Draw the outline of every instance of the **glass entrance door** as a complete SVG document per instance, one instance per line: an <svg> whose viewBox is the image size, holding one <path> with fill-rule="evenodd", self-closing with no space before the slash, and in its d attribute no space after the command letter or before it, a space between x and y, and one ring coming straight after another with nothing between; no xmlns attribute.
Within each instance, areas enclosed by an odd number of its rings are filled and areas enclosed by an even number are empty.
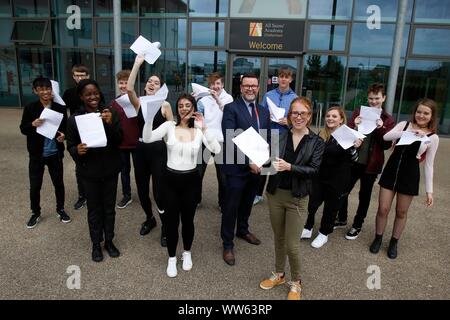
<svg viewBox="0 0 450 320"><path fill-rule="evenodd" d="M231 93L234 99L238 98L240 95L240 80L243 74L248 73L255 73L259 78L260 85L259 100L260 102L266 92L278 87L278 72L281 67L287 66L293 70L293 80L290 87L297 93L297 86L299 74L298 72L299 58L284 58L264 57L252 56L232 55L232 63L231 70L227 73L232 75L229 84L231 88Z"/></svg>

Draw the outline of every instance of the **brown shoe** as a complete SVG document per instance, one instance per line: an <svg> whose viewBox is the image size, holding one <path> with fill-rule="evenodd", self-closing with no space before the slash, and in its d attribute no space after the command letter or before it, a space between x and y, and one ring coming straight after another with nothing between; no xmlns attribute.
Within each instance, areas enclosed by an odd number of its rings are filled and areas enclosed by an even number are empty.
<svg viewBox="0 0 450 320"><path fill-rule="evenodd" d="M231 266L235 265L235 259L233 251L233 249L224 249L223 254L223 259L227 264Z"/></svg>
<svg viewBox="0 0 450 320"><path fill-rule="evenodd" d="M262 244L261 243L261 242L254 234L250 233L247 234L242 236L240 235L238 235L236 236L246 241L251 244L256 245Z"/></svg>

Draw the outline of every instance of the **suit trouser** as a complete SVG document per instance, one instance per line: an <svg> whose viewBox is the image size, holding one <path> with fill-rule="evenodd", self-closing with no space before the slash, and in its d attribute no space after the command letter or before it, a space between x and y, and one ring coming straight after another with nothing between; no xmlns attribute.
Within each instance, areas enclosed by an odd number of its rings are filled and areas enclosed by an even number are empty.
<svg viewBox="0 0 450 320"><path fill-rule="evenodd" d="M40 193L43 181L43 175L45 170L45 166L47 166L54 188L56 200L56 210L64 209L65 195L65 189L63 179L63 164L62 159L58 153L48 157L29 157L29 170L30 192L30 206L32 212L39 215L41 213L40 200Z"/></svg>
<svg viewBox="0 0 450 320"><path fill-rule="evenodd" d="M115 205L118 180L118 174L116 174L111 176L94 180L83 178L83 181L86 193L87 200L88 218L89 230L92 243L96 244L102 242L103 240L110 241L114 239L115 213Z"/></svg>
<svg viewBox="0 0 450 320"><path fill-rule="evenodd" d="M76 162L78 161L75 161L75 167L76 181L77 185L78 193L79 198L86 198L86 193L82 177L81 178L80 169L78 169L82 166Z"/></svg>
<svg viewBox="0 0 450 320"><path fill-rule="evenodd" d="M291 190L276 189L274 195L267 193L270 215L271 226L274 233L275 259L275 272L282 273L285 271L286 259L288 256L291 273L291 279L294 281L300 280L300 244L298 236L302 229L303 216L306 212L308 197L298 198L292 196Z"/></svg>
<svg viewBox="0 0 450 320"><path fill-rule="evenodd" d="M348 213L348 195L352 190L358 180L360 180L359 202L356 214L354 218L353 225L351 225L355 228L361 228L367 215L370 203L373 186L377 178L377 174L365 173L366 165L354 164L351 171L351 181L349 191L347 195L343 199L342 204L340 208L338 213L338 217L339 221L347 221Z"/></svg>
<svg viewBox="0 0 450 320"><path fill-rule="evenodd" d="M233 241L235 228L236 230L236 235L242 236L249 233L249 226L248 221L253 205L253 201L256 194L260 176L250 173L246 175L240 176L226 175L225 207L222 211L222 217L221 234L224 249L232 249L234 245Z"/></svg>

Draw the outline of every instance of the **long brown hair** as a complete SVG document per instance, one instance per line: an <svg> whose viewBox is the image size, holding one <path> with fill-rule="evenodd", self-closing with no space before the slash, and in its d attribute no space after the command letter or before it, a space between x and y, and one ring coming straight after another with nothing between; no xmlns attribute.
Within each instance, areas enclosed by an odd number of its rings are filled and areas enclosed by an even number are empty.
<svg viewBox="0 0 450 320"><path fill-rule="evenodd" d="M310 118L306 126L307 127L309 127L312 121L312 103L310 99L306 97L301 97L301 96L296 98L291 102L287 117L287 121L289 125L292 125L291 116L292 110L295 103L299 103L306 107L308 109L310 116Z"/></svg>
<svg viewBox="0 0 450 320"><path fill-rule="evenodd" d="M410 121L414 124L417 124L415 117L415 115L419 106L422 105L427 107L430 108L430 109L432 113L431 118L427 126L428 129L433 133L437 133L436 113L437 105L435 101L431 99L427 98L423 98L418 100L415 105L414 110L412 114L412 121Z"/></svg>
<svg viewBox="0 0 450 320"><path fill-rule="evenodd" d="M325 117L330 111L337 110L340 116L342 120L343 118L343 123L341 124L346 124L347 121L345 113L343 109L344 108L338 107L340 106L330 107L327 111L326 110ZM325 121L325 124L324 129L320 131L319 135L324 141L328 141L330 139L331 135L330 129L327 126Z"/></svg>

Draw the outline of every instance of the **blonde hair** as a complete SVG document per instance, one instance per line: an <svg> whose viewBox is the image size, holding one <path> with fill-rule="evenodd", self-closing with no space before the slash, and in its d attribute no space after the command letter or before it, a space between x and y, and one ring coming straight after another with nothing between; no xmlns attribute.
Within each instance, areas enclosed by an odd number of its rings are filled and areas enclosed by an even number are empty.
<svg viewBox="0 0 450 320"><path fill-rule="evenodd" d="M299 103L306 107L308 110L310 115L312 115L312 103L310 99L306 97L301 97L301 96L296 98L291 102L287 117L287 121L289 125L292 125L291 117L292 111L294 104ZM312 121L312 116L311 116L307 123L306 127L309 127Z"/></svg>
<svg viewBox="0 0 450 320"><path fill-rule="evenodd" d="M344 124L347 122L345 113L343 109L344 108L338 107L340 106L330 107L327 111L326 110L325 117L330 111L337 110L340 116L343 121L343 125ZM324 141L328 141L330 139L331 135L330 129L328 128L326 124L325 123L324 129L320 131L319 135Z"/></svg>

